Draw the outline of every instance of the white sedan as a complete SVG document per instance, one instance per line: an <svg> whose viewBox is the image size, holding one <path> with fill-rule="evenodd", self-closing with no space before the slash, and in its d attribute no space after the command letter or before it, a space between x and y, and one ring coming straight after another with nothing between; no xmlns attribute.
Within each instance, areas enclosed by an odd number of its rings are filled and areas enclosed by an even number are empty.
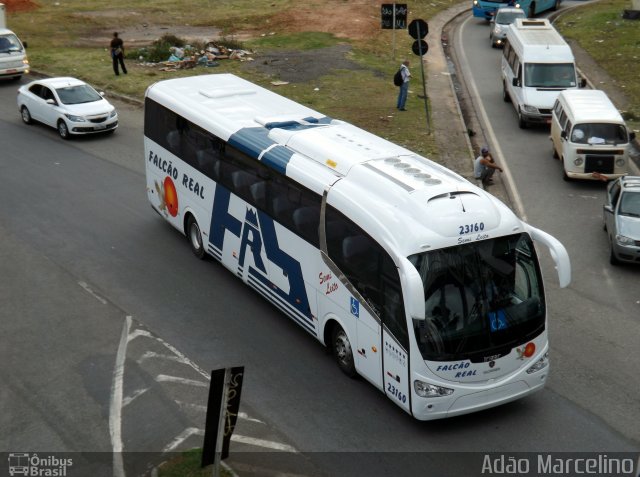
<svg viewBox="0 0 640 477"><path fill-rule="evenodd" d="M115 107L102 97L104 93L99 93L92 87L81 80L69 77L59 77L33 81L19 88L17 98L18 107L24 124L29 124L36 121L55 128L63 139L68 139L73 135L107 132L112 132L118 127L118 117Z"/></svg>

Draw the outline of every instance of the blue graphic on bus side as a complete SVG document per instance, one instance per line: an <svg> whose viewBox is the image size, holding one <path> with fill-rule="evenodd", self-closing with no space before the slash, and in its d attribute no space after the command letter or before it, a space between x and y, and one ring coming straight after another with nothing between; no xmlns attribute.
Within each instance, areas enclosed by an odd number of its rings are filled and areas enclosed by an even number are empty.
<svg viewBox="0 0 640 477"><path fill-rule="evenodd" d="M280 248L275 230L273 219L265 213L247 208L243 223L228 212L231 194L229 190L218 184L215 191L209 239L213 247L223 251L225 230L241 239L238 260L238 267L244 267L248 253L252 257L254 265L250 265L248 273L253 284L263 284L263 290L269 289L274 296L268 297L280 307L299 322L305 320L312 322L310 307L304 284L304 280L300 263ZM267 270L261 256L262 249L269 260L275 265L274 269L281 269L289 283L289 291L286 292L278 287L269 279ZM282 301L287 305L282 307Z"/></svg>
<svg viewBox="0 0 640 477"><path fill-rule="evenodd" d="M359 318L359 301L351 296L350 301L350 306L351 314L352 314L357 318Z"/></svg>

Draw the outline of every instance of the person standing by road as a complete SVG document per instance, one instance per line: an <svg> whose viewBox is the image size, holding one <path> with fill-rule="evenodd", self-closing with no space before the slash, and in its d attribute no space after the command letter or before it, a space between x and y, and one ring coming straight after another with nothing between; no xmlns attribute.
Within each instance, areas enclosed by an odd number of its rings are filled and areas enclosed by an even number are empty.
<svg viewBox="0 0 640 477"><path fill-rule="evenodd" d="M411 74L409 68L410 60L404 60L400 68L400 71L402 79L402 85L401 83L397 103L397 109L401 111L406 111L405 106L407 98L410 78L411 78Z"/></svg>
<svg viewBox="0 0 640 477"><path fill-rule="evenodd" d="M476 179L480 179L484 185L493 183L492 177L496 170L499 170L502 174L503 169L496 164L494 159L486 146L481 149L481 154L474 160L474 175Z"/></svg>
<svg viewBox="0 0 640 477"><path fill-rule="evenodd" d="M116 76L119 75L119 64L124 74L127 74L127 70L124 61L124 47L122 39L119 37L117 32L114 32L110 45L113 69Z"/></svg>

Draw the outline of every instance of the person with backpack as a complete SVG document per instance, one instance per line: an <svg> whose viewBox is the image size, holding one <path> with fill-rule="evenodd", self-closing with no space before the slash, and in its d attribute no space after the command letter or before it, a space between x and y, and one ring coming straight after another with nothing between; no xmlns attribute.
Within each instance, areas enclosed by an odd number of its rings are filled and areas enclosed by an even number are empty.
<svg viewBox="0 0 640 477"><path fill-rule="evenodd" d="M123 40L119 37L117 32L113 32L113 38L110 43L111 54L113 69L116 76L119 75L119 71L118 64L121 67L124 74L127 74L127 70L124 61L124 47Z"/></svg>
<svg viewBox="0 0 640 477"><path fill-rule="evenodd" d="M397 101L397 109L401 111L406 111L405 107L411 75L409 68L410 60L404 60L394 78L394 84L400 88Z"/></svg>

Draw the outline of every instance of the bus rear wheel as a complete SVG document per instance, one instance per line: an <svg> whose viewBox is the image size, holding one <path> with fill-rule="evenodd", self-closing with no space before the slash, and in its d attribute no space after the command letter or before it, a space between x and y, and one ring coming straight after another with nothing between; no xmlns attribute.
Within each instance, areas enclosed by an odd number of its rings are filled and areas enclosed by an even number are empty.
<svg viewBox="0 0 640 477"><path fill-rule="evenodd" d="M357 374L354 362L354 358L352 348L346 332L337 324L333 331L332 340L333 353L339 368L348 376L354 378Z"/></svg>
<svg viewBox="0 0 640 477"><path fill-rule="evenodd" d="M187 221L186 233L189 241L190 246L194 254L197 258L202 259L205 257L205 249L203 243L201 231L197 222L194 217L190 215Z"/></svg>

